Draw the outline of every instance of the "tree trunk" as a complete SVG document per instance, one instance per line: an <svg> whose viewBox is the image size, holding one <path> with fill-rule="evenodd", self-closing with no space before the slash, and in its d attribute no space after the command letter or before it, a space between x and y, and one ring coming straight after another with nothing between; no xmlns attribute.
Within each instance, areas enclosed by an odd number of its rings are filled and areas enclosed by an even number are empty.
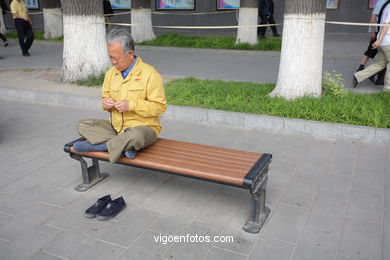
<svg viewBox="0 0 390 260"><path fill-rule="evenodd" d="M81 79L85 79L89 76L93 75L97 76L104 72L110 65L109 58L107 53L106 32L104 21L102 0L63 0L64 41L63 54L63 65L62 80L70 82Z"/></svg>
<svg viewBox="0 0 390 260"><path fill-rule="evenodd" d="M63 34L63 26L61 10L61 1L59 0L43 0L42 4L43 6L44 28L44 38L47 39L51 39L61 37Z"/></svg>
<svg viewBox="0 0 390 260"><path fill-rule="evenodd" d="M283 28L283 37L281 54L279 72L276 87L270 95L275 96L283 97L289 100L309 95L317 97L321 95L322 88L321 85L322 73L323 51L325 23L325 16L326 8L324 0L286 0Z"/></svg>
<svg viewBox="0 0 390 260"><path fill-rule="evenodd" d="M238 26L254 26L252 27L238 27L237 34L236 43L248 43L253 45L258 43L257 36L257 29L256 25L258 24L258 0L241 0L240 2L239 17Z"/></svg>
<svg viewBox="0 0 390 260"><path fill-rule="evenodd" d="M1 7L0 5L0 33L4 34L8 31L7 30L5 26L5 21L2 8Z"/></svg>
<svg viewBox="0 0 390 260"><path fill-rule="evenodd" d="M131 23L136 25L141 24L143 26L131 26L131 33L135 43L139 43L144 41L151 40L155 39L156 37L154 33L152 25L151 4L151 0L132 0L131 5L132 5L131 16Z"/></svg>

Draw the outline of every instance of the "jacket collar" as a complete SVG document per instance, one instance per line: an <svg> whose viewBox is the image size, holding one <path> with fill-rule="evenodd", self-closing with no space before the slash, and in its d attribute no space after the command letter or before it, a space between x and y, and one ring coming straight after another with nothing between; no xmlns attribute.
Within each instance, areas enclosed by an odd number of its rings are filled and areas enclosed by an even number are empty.
<svg viewBox="0 0 390 260"><path fill-rule="evenodd" d="M142 60L139 55L138 57L135 64L133 68L130 72L125 79L122 80L126 81L129 80L131 77L131 75L139 76L141 74L143 61ZM115 76L119 76L118 75L122 78L121 72L114 67L114 72Z"/></svg>

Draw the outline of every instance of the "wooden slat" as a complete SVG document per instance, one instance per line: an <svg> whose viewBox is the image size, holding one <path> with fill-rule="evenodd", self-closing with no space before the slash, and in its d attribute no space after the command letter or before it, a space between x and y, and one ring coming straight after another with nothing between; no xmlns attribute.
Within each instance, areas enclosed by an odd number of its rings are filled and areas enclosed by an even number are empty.
<svg viewBox="0 0 390 260"><path fill-rule="evenodd" d="M164 139L159 139L155 144L148 148L137 153L137 157L131 160L125 157L120 158L120 162L122 163L160 170L188 176L194 177L243 186L243 179L249 171L261 156L261 154L203 145ZM110 155L106 152L87 152L79 154L108 160ZM73 153L77 153L71 148L69 149Z"/></svg>

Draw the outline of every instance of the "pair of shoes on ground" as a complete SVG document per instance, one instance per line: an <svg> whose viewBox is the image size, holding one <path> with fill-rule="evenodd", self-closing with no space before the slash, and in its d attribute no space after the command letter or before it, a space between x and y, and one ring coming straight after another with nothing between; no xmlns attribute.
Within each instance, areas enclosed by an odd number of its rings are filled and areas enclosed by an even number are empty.
<svg viewBox="0 0 390 260"><path fill-rule="evenodd" d="M25 52L23 52L22 55L26 57L31 56L29 52L27 51Z"/></svg>
<svg viewBox="0 0 390 260"><path fill-rule="evenodd" d="M90 218L95 218L99 220L108 220L114 217L126 207L126 204L122 196L114 200L112 200L110 195L107 195L97 200L95 204L88 208L85 212L85 217Z"/></svg>

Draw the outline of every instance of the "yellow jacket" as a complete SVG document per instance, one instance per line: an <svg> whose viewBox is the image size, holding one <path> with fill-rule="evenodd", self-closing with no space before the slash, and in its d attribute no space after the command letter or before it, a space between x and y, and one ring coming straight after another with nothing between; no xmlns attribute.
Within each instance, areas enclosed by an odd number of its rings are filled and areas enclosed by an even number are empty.
<svg viewBox="0 0 390 260"><path fill-rule="evenodd" d="M123 79L121 72L114 67L108 70L105 76L102 91L102 98L110 97L115 101L124 100L128 100L129 104L129 111L123 113L123 127L122 131L122 114L116 110L112 109L111 123L117 132L119 131L123 132L127 127L146 126L151 127L158 135L161 130L159 115L165 112L167 108L162 78L156 69L150 65L143 62L141 58L138 56L136 63L130 73Z"/></svg>

